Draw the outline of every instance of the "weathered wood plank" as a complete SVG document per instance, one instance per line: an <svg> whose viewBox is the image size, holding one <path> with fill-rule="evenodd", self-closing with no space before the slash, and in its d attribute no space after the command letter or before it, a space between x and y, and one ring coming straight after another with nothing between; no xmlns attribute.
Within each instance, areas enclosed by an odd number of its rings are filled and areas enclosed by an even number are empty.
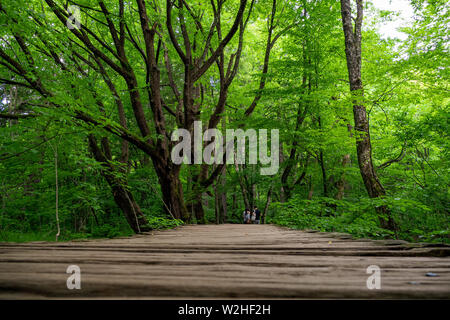
<svg viewBox="0 0 450 320"><path fill-rule="evenodd" d="M352 240L349 235L333 233L307 232L267 225L211 225L197 226L189 225L177 229L161 231L127 238L56 243L39 242L18 244L10 243L0 243L0 298L30 298L61 297L68 298L93 297L180 298L367 298L450 298L450 262L448 246L412 244L401 241ZM66 286L66 267L73 264L81 267L82 290L69 290ZM378 265L381 269L381 290L369 290L366 286L367 275L366 270L369 265ZM436 277L426 276L430 272L435 273Z"/></svg>

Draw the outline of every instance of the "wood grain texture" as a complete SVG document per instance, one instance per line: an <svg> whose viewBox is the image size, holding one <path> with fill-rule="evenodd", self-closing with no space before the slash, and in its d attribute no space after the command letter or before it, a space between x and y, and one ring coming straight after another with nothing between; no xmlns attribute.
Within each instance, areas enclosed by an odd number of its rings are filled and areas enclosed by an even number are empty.
<svg viewBox="0 0 450 320"><path fill-rule="evenodd" d="M353 240L347 234L313 232L292 230L271 225L192 225L125 238L53 243L44 242L22 243L0 243L0 299L47 298L229 298L374 298L378 299L395 298L450 298L450 247L445 245L413 244L402 241ZM81 268L81 290L70 290L66 288L67 267L74 264ZM369 290L366 286L367 275L366 270L369 265L378 265L381 269L381 290ZM436 273L437 277L426 277L429 272Z"/></svg>

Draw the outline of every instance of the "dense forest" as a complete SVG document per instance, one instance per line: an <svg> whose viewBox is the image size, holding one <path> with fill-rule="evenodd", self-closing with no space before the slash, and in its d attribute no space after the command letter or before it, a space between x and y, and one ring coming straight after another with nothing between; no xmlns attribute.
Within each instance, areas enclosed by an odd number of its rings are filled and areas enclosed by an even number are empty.
<svg viewBox="0 0 450 320"><path fill-rule="evenodd" d="M258 206L262 213L262 222L300 229L346 232L358 237L389 238L429 242L449 242L449 53L449 3L444 0L411 0L413 20L400 29L405 39L380 35L378 25L396 19L396 12L377 9L375 0L213 0L209 1L179 0L1 0L0 5L0 241L61 240L94 237L113 237L194 223L242 223L243 209ZM214 163L196 162L193 155L183 153L183 163L173 162L173 152L179 141L172 137L177 128L193 134L199 122L202 130L268 130L269 155L276 158L280 166L275 174L260 174L267 163L235 160L251 148L251 141L243 148L214 157ZM277 154L269 147L277 145Z"/></svg>

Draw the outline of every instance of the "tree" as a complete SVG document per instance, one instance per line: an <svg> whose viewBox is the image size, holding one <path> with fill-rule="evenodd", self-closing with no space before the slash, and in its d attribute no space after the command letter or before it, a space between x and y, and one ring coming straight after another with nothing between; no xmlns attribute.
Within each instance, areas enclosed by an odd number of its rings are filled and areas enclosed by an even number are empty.
<svg viewBox="0 0 450 320"><path fill-rule="evenodd" d="M114 4L99 0L99 8L83 6L84 13L94 18L94 25L104 31L100 33L86 23L81 23L80 28L65 28L70 15L64 7L52 0L46 0L47 7L41 9L45 18L49 11L54 15L43 21L37 13L39 7L23 9L33 18L31 22L21 18L17 12L13 14L14 5L1 6L0 10L11 22L25 24L28 29L23 35L11 28L13 39L10 44L15 46L26 59L26 63L19 60L4 48L0 48L0 57L8 70L25 82L19 84L33 89L43 96L56 109L69 111L73 117L89 124L100 127L136 146L150 157L158 177L167 211L174 217L189 220L189 215L184 201L182 185L179 176L181 166L171 162L171 148L174 143L170 141L170 132L174 126L192 131L194 122L199 116L199 106L195 101L199 96L201 86L198 82L207 71L222 57L224 50L239 29L243 32L243 17L247 1L241 0L233 23L227 33L222 37L221 22L224 1L211 2L212 19L208 33L200 20L203 15L194 10L183 0L178 1L176 16L180 26L175 30L172 22L175 3L167 0L164 15L160 3L153 3L151 15L143 0L137 0L135 11L127 11L128 4L123 1ZM140 134L135 134L122 123L111 122L98 110L93 109L77 92L65 91L66 96L56 93L57 89L47 77L35 69L41 68L41 64L61 75L66 71L75 77L93 72L100 74L108 85L113 100L124 105L111 83L115 81L118 86L125 82L135 122ZM170 55L174 50L184 70L181 92L175 80ZM162 87L161 67L165 69L172 96ZM89 100L98 100L102 94L91 86ZM136 19L139 23L143 42L130 32L136 28ZM238 61L231 57L227 74L231 71L236 72ZM139 57L146 67L140 70L140 65L130 60ZM177 104L176 110L170 109L166 96ZM150 122L144 107L145 103L149 105L152 117ZM36 58L39 50L52 59ZM222 103L218 104L214 117L221 113ZM164 56L164 66L159 61L159 56ZM167 115L174 117L174 121L167 121ZM52 39L52 32L57 35L58 39ZM61 24L56 27L54 17ZM189 37L189 31L195 33L194 37ZM172 51L166 48L170 43ZM70 44L68 49L63 43ZM226 82L232 82L230 76ZM148 96L146 100L141 92ZM216 35L219 41L213 40ZM165 18L165 26L161 21ZM218 45L213 49L214 42Z"/></svg>
<svg viewBox="0 0 450 320"><path fill-rule="evenodd" d="M369 124L366 108L364 105L364 90L361 75L361 45L362 33L363 11L363 0L356 0L356 7L357 9L354 28L352 20L351 0L341 0L341 10L343 27L345 39L345 48L350 88L352 94L353 104L353 110L355 125L357 156L361 175L365 186L368 193L371 198L379 198L385 196L386 193L375 171L372 160L372 148L370 139ZM381 225L385 228L395 231L397 228L389 209L385 206L378 206L376 209L379 215Z"/></svg>

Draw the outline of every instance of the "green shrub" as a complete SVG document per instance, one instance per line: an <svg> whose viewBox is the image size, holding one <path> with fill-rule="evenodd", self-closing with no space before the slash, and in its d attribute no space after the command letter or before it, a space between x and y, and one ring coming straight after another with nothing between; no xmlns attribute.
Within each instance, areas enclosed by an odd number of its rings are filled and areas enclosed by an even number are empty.
<svg viewBox="0 0 450 320"><path fill-rule="evenodd" d="M312 229L327 232L342 232L349 233L356 237L385 238L392 238L395 233L380 227L379 218L374 208L378 206L385 205L390 208L393 216L399 227L398 237L410 241L443 242L450 242L449 218L438 212L434 212L424 204L412 200L388 197L381 199L369 199L339 200L324 197L311 200L306 200L299 198L293 198L287 203L272 203L267 218L267 222L297 229Z"/></svg>

